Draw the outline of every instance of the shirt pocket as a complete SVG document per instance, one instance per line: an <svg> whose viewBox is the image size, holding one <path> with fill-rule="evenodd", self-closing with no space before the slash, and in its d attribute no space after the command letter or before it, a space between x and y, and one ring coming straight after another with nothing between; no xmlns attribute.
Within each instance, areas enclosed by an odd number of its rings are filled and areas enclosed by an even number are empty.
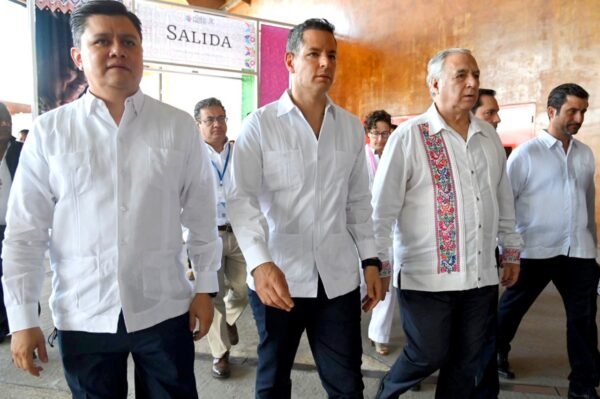
<svg viewBox="0 0 600 399"><path fill-rule="evenodd" d="M53 285L54 289L52 304L52 312L58 314L64 314L76 311L87 313L95 313L100 302L100 270L98 264L98 258L94 256L83 256L64 259L59 261L54 271L55 273Z"/></svg>
<svg viewBox="0 0 600 399"><path fill-rule="evenodd" d="M304 179L304 171L302 159L302 154L300 150L288 150L286 151L265 151L263 154L263 184L268 191L277 191L296 187L301 185Z"/></svg>
<svg viewBox="0 0 600 399"><path fill-rule="evenodd" d="M177 299L182 300L191 298L191 285L185 279L183 271L183 267L180 262L180 252L169 250L158 250L154 251L148 251L143 257L143 271L142 269L143 293L144 297L149 299L160 300L166 298Z"/></svg>
<svg viewBox="0 0 600 399"><path fill-rule="evenodd" d="M92 158L93 154L90 150L49 156L49 177L51 186L57 197L76 197L82 195L91 189L92 185Z"/></svg>
<svg viewBox="0 0 600 399"><path fill-rule="evenodd" d="M307 238L300 234L287 234L279 232L271 232L268 246L274 262L284 273L288 282L298 283L311 277L310 273L308 273L307 262L310 262L310 255L312 251L310 243Z"/></svg>

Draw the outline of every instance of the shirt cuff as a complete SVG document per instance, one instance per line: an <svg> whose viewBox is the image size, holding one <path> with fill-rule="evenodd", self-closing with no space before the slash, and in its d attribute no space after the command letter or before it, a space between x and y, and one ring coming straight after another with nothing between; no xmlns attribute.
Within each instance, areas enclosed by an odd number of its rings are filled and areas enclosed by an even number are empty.
<svg viewBox="0 0 600 399"><path fill-rule="evenodd" d="M273 262L267 247L263 246L265 245L256 244L242 251L245 259L247 263L247 269L249 274L257 267L264 263ZM281 265L276 265L279 267Z"/></svg>
<svg viewBox="0 0 600 399"><path fill-rule="evenodd" d="M11 333L35 327L39 327L38 304L27 304L10 306L6 308L6 310L9 322L9 328Z"/></svg>
<svg viewBox="0 0 600 399"><path fill-rule="evenodd" d="M365 259L378 257L375 241L371 239L363 240L356 243L360 259Z"/></svg>
<svg viewBox="0 0 600 399"><path fill-rule="evenodd" d="M195 273L195 293L213 293L219 291L218 276L216 271L203 271Z"/></svg>
<svg viewBox="0 0 600 399"><path fill-rule="evenodd" d="M382 263L382 267L379 274L381 279L382 278L391 277L393 273L393 269L391 263L388 261L383 261Z"/></svg>
<svg viewBox="0 0 600 399"><path fill-rule="evenodd" d="M503 248L501 258L501 265L503 265L507 263L514 264L520 264L520 250L516 248Z"/></svg>

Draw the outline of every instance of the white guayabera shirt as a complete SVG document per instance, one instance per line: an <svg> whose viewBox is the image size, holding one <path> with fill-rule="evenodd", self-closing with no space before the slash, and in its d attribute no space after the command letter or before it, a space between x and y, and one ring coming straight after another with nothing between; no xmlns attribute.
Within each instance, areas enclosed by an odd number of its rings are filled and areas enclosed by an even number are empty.
<svg viewBox="0 0 600 399"><path fill-rule="evenodd" d="M56 327L62 330L76 330L92 332L116 332L121 310L128 332L143 329L186 312L195 292L216 292L218 288L216 272L220 264L221 245L216 228L216 208L214 184L207 151L198 134L193 119L184 112L159 102L138 92L126 100L124 113L119 126L115 124L104 102L88 92L83 98L45 114L36 120L24 148L9 200L8 225L3 251L5 300L11 331L38 326L37 306L45 274L43 264L44 253L49 246L53 275L50 305ZM185 276L186 267L180 261L182 226L190 230L186 243L197 277L192 286Z"/></svg>
<svg viewBox="0 0 600 399"><path fill-rule="evenodd" d="M248 266L248 284L254 290L254 282L250 273L261 263L272 261L284 271L292 297L316 297L319 275L329 299L348 293L357 288L359 283L358 260L376 256L371 215L370 195L364 148L364 131L358 118L328 100L318 140L299 108L293 102L286 91L279 100L260 109L246 119L235 145L233 160L233 185L227 196L228 214Z"/></svg>

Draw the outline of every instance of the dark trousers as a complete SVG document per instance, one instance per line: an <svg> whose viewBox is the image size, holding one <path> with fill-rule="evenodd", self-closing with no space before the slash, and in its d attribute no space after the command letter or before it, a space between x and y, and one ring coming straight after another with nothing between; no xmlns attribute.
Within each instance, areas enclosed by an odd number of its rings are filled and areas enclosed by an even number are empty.
<svg viewBox="0 0 600 399"><path fill-rule="evenodd" d="M440 369L435 398L461 399L468 398L473 392L477 384L477 376L480 365L480 356L488 326L492 322L497 296L497 285L463 291L430 292L399 289L398 294L403 327L407 341L403 351L390 370L382 379L377 398L381 399L396 398L437 370Z"/></svg>
<svg viewBox="0 0 600 399"><path fill-rule="evenodd" d="M306 330L310 347L316 363L320 378L329 398L363 399L363 384L361 370L362 345L360 326L361 311L359 290L328 300L320 280L317 298L294 298L295 307L289 312L263 305L255 291L249 289L249 301L251 305L259 334L258 359L256 382L256 399L287 399L291 397L291 370L302 333Z"/></svg>
<svg viewBox="0 0 600 399"><path fill-rule="evenodd" d="M478 377L477 378L478 384L470 399L497 399L499 395L499 382L497 362L497 307L495 306L493 310L493 314L487 329L483 346L480 357ZM498 299L498 286L496 286L496 291L494 301L497 305Z"/></svg>
<svg viewBox="0 0 600 399"><path fill-rule="evenodd" d="M8 319L4 302L3 287L0 283L0 339L4 339L4 337L8 335L9 331ZM6 227L6 225L0 225L0 277L4 276L3 275L3 270L1 254L2 254L2 244L4 239L4 235Z"/></svg>
<svg viewBox="0 0 600 399"><path fill-rule="evenodd" d="M104 333L90 333L78 331L58 331L58 340L66 379L74 399L126 399L128 390L127 377L127 358L131 352L135 366L135 390L136 398L167 399L198 399L194 374L194 346L192 334L189 330L189 317L186 313L180 316L167 320L144 330L128 333L125 328L122 313L119 319L118 330L116 334Z"/></svg>
<svg viewBox="0 0 600 399"><path fill-rule="evenodd" d="M597 307L596 293L600 271L594 259L585 259L559 256L547 259L521 259L521 269L518 281L504 292L500 300L498 315L498 352L507 354L510 350L510 343L514 337L523 317L543 289L552 281L562 297L567 317L567 347L571 371L569 378L571 387L578 389L596 387L600 379L597 328L595 319Z"/></svg>

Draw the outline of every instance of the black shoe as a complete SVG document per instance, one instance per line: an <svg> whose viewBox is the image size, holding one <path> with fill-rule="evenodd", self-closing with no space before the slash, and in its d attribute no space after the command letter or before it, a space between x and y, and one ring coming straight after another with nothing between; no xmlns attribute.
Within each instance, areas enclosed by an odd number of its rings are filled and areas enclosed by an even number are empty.
<svg viewBox="0 0 600 399"><path fill-rule="evenodd" d="M239 338L237 326L235 324L231 325L230 325L226 323L226 326L230 343L233 346L237 345L239 341Z"/></svg>
<svg viewBox="0 0 600 399"><path fill-rule="evenodd" d="M596 388L591 388L580 390L582 391L571 389L573 388L569 388L568 395L568 399L600 399L595 389Z"/></svg>
<svg viewBox="0 0 600 399"><path fill-rule="evenodd" d="M509 355L505 354L498 353L497 358L497 368L499 376L503 378L508 379L510 380L515 378L515 376L514 372L510 369L510 365L508 361L508 356Z"/></svg>
<svg viewBox="0 0 600 399"><path fill-rule="evenodd" d="M213 377L220 379L224 379L229 378L230 374L229 352L227 352L220 358L214 358L213 360L212 373Z"/></svg>

